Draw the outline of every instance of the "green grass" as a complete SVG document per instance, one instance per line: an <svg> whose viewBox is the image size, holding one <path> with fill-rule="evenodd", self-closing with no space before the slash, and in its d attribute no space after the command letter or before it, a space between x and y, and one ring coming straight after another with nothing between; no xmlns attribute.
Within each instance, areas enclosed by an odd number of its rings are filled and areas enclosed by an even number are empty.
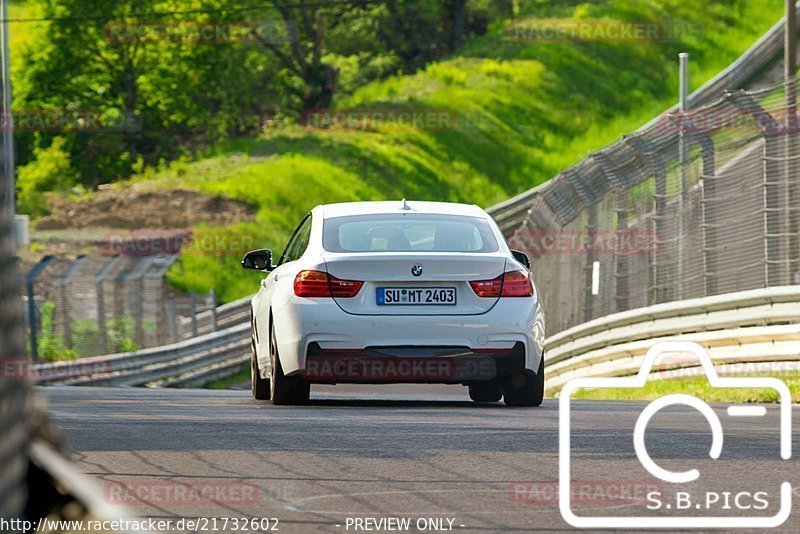
<svg viewBox="0 0 800 534"><path fill-rule="evenodd" d="M656 399L666 395L679 393L692 395L709 402L756 403L773 403L779 400L777 393L773 390L752 388L733 389L712 388L705 377L693 377L648 381L644 388L634 389L580 389L573 394L572 398L586 400L626 400L647 401ZM786 383L792 394L793 403L800 403L800 377L794 376L788 377L784 375L766 375L778 377Z"/></svg>
<svg viewBox="0 0 800 534"><path fill-rule="evenodd" d="M250 362L241 365L240 369L238 370L236 374L226 378L214 380L204 385L204 388L209 389L228 389L232 386L245 382L249 382L251 378L250 373Z"/></svg>
<svg viewBox="0 0 800 534"><path fill-rule="evenodd" d="M290 124L275 127L259 138L232 140L197 162L182 161L161 169L145 169L134 181L150 181L154 187L189 187L250 202L257 208L256 220L233 229L254 235L262 246L280 250L297 222L314 205L335 201L401 198L468 202L488 206L548 180L565 167L633 130L676 102L678 51L692 53L692 88L696 88L734 60L782 16L782 1L709 1L700 9L689 0L605 0L592 5L552 6L544 2L523 2L526 17L612 18L639 21L681 20L694 24L695 31L669 41L625 43L591 42L517 42L510 39L506 24L496 24L489 34L465 44L458 56L431 65L415 75L394 77L368 85L336 101L339 109L403 108L441 110L472 119L473 127L446 131L379 127L369 131L313 130ZM214 286L226 302L253 292L259 276L238 270L238 253L221 257L188 253L170 272L170 281L181 288L205 291Z"/></svg>

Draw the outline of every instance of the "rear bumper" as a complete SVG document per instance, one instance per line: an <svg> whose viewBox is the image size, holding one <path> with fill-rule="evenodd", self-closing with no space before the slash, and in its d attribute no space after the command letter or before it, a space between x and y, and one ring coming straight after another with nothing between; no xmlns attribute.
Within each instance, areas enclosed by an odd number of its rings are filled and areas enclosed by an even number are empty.
<svg viewBox="0 0 800 534"><path fill-rule="evenodd" d="M370 347L359 351L324 350L315 342L309 346L304 369L301 374L309 382L330 384L345 383L377 384L388 383L426 383L469 384L510 377L513 372L525 370L525 345L519 341L510 349L472 349L465 347L441 347L419 346L393 347Z"/></svg>
<svg viewBox="0 0 800 534"><path fill-rule="evenodd" d="M393 357L385 348L421 348L427 351L445 348L477 352L472 355L464 353L462 361L473 359L492 359L498 371L504 369L511 354L517 354L522 368L532 371L538 370L541 359L544 339L544 319L542 311L535 298L502 299L488 312L478 315L427 316L355 315L345 313L330 300L292 298L286 305L274 310L273 317L281 362L285 373L296 374L308 371L309 357L319 353L314 351L348 351L374 356ZM491 353L488 349L498 349L498 353ZM437 382L449 382L446 380L431 380Z"/></svg>

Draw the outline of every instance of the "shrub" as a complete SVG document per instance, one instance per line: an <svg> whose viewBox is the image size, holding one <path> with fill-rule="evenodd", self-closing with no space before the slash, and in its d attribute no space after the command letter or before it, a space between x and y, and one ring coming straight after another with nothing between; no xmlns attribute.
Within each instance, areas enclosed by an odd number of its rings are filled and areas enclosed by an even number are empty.
<svg viewBox="0 0 800 534"><path fill-rule="evenodd" d="M17 171L18 201L20 211L37 218L47 213L46 199L43 195L46 192L68 191L75 183L75 173L71 167L69 154L65 147L67 141L62 137L55 137L50 146L44 149L38 148L34 149L34 160L26 165L19 167Z"/></svg>
<svg viewBox="0 0 800 534"><path fill-rule="evenodd" d="M41 359L48 361L56 361L71 360L79 356L75 351L66 347L63 337L55 332L55 316L56 304L50 301L44 301L39 308L41 332L37 339L38 354Z"/></svg>

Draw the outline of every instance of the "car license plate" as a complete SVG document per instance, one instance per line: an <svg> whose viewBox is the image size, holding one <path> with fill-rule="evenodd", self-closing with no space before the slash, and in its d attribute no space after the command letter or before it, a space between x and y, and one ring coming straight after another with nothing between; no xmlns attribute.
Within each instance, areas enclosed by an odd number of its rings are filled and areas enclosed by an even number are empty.
<svg viewBox="0 0 800 534"><path fill-rule="evenodd" d="M401 288L395 288L379 287L377 290L377 305L456 305L456 289L452 287Z"/></svg>

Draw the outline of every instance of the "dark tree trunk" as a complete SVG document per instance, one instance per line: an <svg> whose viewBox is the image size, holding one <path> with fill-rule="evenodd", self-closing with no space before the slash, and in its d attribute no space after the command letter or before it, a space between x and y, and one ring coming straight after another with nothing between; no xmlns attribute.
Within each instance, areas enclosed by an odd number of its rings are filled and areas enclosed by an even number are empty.
<svg viewBox="0 0 800 534"><path fill-rule="evenodd" d="M308 73L304 77L304 82L305 88L303 96L303 109L308 110L330 108L332 105L338 79L338 68L325 63L320 63L309 67Z"/></svg>
<svg viewBox="0 0 800 534"><path fill-rule="evenodd" d="M135 116L138 103L138 99L137 70L129 57L125 62L125 71L123 77L123 93L124 109L121 111L123 115L120 121L127 151L129 155L129 161L135 164L138 154L137 145L139 138L139 132L133 131L128 127L130 118Z"/></svg>
<svg viewBox="0 0 800 534"><path fill-rule="evenodd" d="M450 46L452 51L456 51L461 45L464 38L466 22L466 0L449 0L448 11L451 32L450 39Z"/></svg>
<svg viewBox="0 0 800 534"><path fill-rule="evenodd" d="M512 18L514 15L514 4L513 0L495 0L497 7L497 11L500 16L506 18Z"/></svg>

